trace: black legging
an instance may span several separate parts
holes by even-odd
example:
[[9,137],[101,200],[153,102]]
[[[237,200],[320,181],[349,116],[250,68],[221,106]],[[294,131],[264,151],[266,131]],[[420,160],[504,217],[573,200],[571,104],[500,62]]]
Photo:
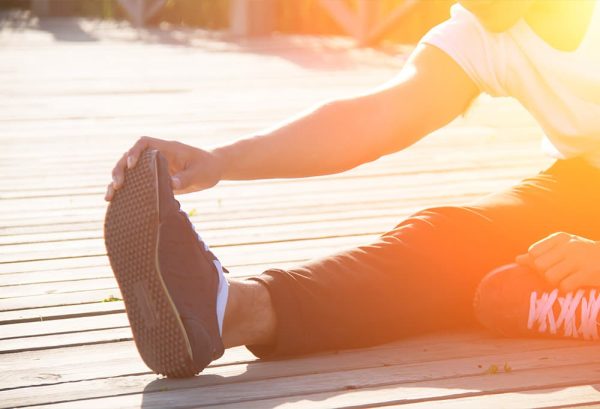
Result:
[[516,255],[526,252],[530,245],[554,232],[563,231],[596,240],[600,240],[600,171],[580,159],[558,160],[552,167],[506,191],[488,196],[468,206],[441,207],[424,210],[406,219],[390,232],[384,234],[373,243],[327,257],[287,271],[276,269],[270,270],[255,279],[266,285],[271,295],[277,319],[276,340],[272,346],[248,347],[260,357],[299,354],[327,350],[370,346],[427,331],[470,326],[474,323],[472,300],[475,289],[482,277],[494,268],[513,261]]

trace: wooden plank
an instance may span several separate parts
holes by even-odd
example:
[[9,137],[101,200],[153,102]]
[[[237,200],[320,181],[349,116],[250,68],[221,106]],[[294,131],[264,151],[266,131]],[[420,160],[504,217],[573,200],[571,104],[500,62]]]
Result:
[[[66,294],[76,292],[117,288],[116,280],[112,277],[108,276],[109,277],[84,280],[65,281],[25,285],[16,285],[0,287],[0,299],[20,298],[39,295],[56,294]],[[110,267],[106,268],[110,273]]]
[[0,325],[16,324],[26,322],[36,322],[67,318],[74,318],[86,316],[91,316],[120,313],[125,311],[124,305],[122,301],[114,301],[112,302],[100,302],[84,304],[77,304],[64,306],[33,308],[28,305],[26,309],[0,312]]
[[[198,229],[201,229],[202,237],[214,245],[234,245],[238,243],[253,243],[269,241],[286,241],[335,235],[344,236],[366,233],[374,234],[385,231],[398,223],[405,208],[400,211],[389,211],[384,213],[373,211],[361,212],[363,217],[353,217],[345,212],[319,214],[316,218],[305,216],[300,216],[294,220],[288,217],[288,223],[277,223],[275,217],[271,220],[263,218],[254,221],[257,225],[250,225],[252,220],[245,219],[235,230],[227,226],[232,224],[230,219],[222,228],[207,229],[207,222],[198,219]],[[20,248],[26,248],[32,245],[48,245],[53,244],[58,246],[76,241],[81,244],[88,244],[90,240],[102,239],[102,231],[99,225],[97,230],[89,232],[74,231],[55,233],[41,233],[22,236],[5,236],[9,240],[13,241],[12,246],[16,245]],[[366,219],[366,215],[370,213],[374,215]],[[7,277],[0,277],[0,286],[3,280]],[[219,222],[211,223],[216,226]],[[329,216],[329,220],[325,217]]]
[[[557,355],[557,361],[546,359],[549,351],[497,355],[487,357],[493,362],[507,360],[518,369],[505,374],[489,375],[481,368],[482,358],[476,357],[359,369],[354,369],[331,373],[321,372],[306,375],[278,377],[265,376],[262,380],[233,382],[221,385],[201,386],[204,376],[183,380],[158,379],[144,376],[78,382],[77,385],[63,385],[41,386],[39,390],[44,390],[43,399],[35,396],[24,402],[36,403],[59,402],[66,408],[75,407],[84,397],[87,407],[113,406],[126,408],[141,405],[145,408],[199,406],[235,404],[239,407],[271,407],[272,402],[285,403],[295,402],[307,407],[344,407],[363,404],[406,403],[425,399],[498,393],[543,387],[563,387],[590,382],[597,383],[600,379],[597,369],[598,362],[589,363],[589,355],[576,349],[562,361],[563,351]],[[3,393],[3,400],[14,402],[24,398],[21,391],[13,392]],[[242,369],[242,374],[260,371],[261,362]],[[88,399],[102,391],[119,396]],[[216,370],[230,371],[231,367],[216,368]],[[233,377],[241,375],[234,372]]]
[[[71,283],[77,281],[86,281],[100,279],[112,278],[113,274],[107,259],[105,265],[82,268],[58,268],[55,270],[45,270],[33,272],[28,272],[8,274],[0,274],[0,292],[2,287],[15,286],[27,286],[33,284],[47,284],[60,286],[55,288],[50,287],[37,292],[37,294],[45,294],[49,291],[53,293],[63,292],[60,283]],[[228,265],[228,270],[232,277],[241,277],[255,275],[259,274],[268,269],[273,268],[291,268],[309,259],[300,259],[287,262],[275,263],[276,262],[250,264]]]
[[[438,194],[431,192],[424,192],[411,197],[407,193],[396,198],[396,205],[392,204],[393,198],[384,201],[380,198],[364,199],[363,202],[347,200],[329,204],[318,202],[295,203],[294,209],[287,212],[285,208],[280,205],[258,208],[254,207],[244,212],[242,208],[231,209],[217,213],[206,210],[203,202],[192,202],[183,207],[189,211],[196,209],[198,216],[191,218],[197,227],[208,234],[213,230],[223,230],[238,223],[243,230],[245,224],[255,227],[262,225],[266,227],[278,224],[297,224],[306,221],[326,221],[337,218],[348,219],[355,219],[377,214],[377,211],[389,211],[395,209],[394,213],[400,216],[414,210],[430,206],[471,202],[475,198],[481,196],[482,191],[476,192],[462,192],[452,195],[442,192]],[[46,215],[36,221],[40,224],[25,224],[6,228],[34,231],[37,225],[40,230],[44,229],[64,231],[77,231],[80,224],[90,223],[94,220],[95,231],[100,233],[104,215],[90,216],[50,216]],[[204,225],[208,227],[205,231]]]
[[[430,193],[438,186],[446,193],[451,192],[446,182],[453,182],[454,192],[473,190],[479,192],[489,192],[493,187],[510,180],[516,181],[523,176],[524,170],[516,168],[503,169],[501,176],[493,171],[480,171],[475,175],[472,169],[451,172],[420,174],[401,179],[393,175],[374,178],[360,178],[333,185],[321,180],[313,180],[312,182],[281,184],[273,186],[256,186],[253,193],[252,185],[235,190],[215,189],[203,192],[197,195],[202,198],[202,208],[207,214],[220,215],[231,209],[248,208],[272,207],[283,202],[293,200],[298,201],[305,200],[319,203],[339,199],[341,193],[345,194],[343,201],[359,200],[372,193],[380,200],[392,196],[399,197],[403,195],[410,197]],[[57,197],[39,198],[33,201],[31,198],[15,199],[4,198],[3,203],[7,208],[2,215],[2,220],[8,222],[7,227],[26,224],[35,221],[39,222],[45,219],[34,213],[43,207],[45,216],[65,215],[67,211],[77,215],[95,216],[97,221],[102,219],[107,205],[102,199],[104,187],[95,196]],[[33,214],[26,220],[14,219],[18,208]],[[400,192],[397,187],[398,182],[403,181],[403,188]],[[427,186],[423,186],[423,181],[427,181]],[[260,193],[268,193],[267,198]]]
[[[293,214],[308,210],[317,206],[333,206],[336,202],[354,204],[360,204],[360,199],[368,198],[367,202],[376,205],[385,200],[398,199],[415,201],[421,198],[436,198],[440,201],[467,194],[483,194],[491,191],[495,188],[509,186],[517,182],[527,172],[517,169],[504,170],[502,175],[481,171],[478,178],[473,177],[473,170],[466,172],[449,173],[443,177],[433,174],[426,177],[409,177],[405,179],[393,177],[381,177],[379,181],[371,181],[367,180],[349,183],[342,188],[327,188],[326,184],[314,184],[307,182],[303,185],[285,188],[271,189],[256,188],[257,194],[270,192],[269,199],[254,197],[244,198],[245,191],[252,189],[246,189],[210,197],[207,192],[195,195],[192,200],[183,200],[184,209],[199,208],[204,219],[213,221],[226,219],[228,214],[240,219],[239,211],[244,208],[253,210],[245,217],[252,216],[254,212],[269,214],[268,211],[281,211],[285,202],[294,201],[299,207]],[[58,202],[53,210],[48,203],[29,200],[16,200],[12,206],[28,205],[35,207],[30,212],[31,218],[26,220],[14,220],[14,210],[3,212],[6,223],[2,230],[5,235],[15,230],[35,223],[45,225],[52,223],[62,231],[75,229],[80,230],[79,225],[94,221],[98,223],[93,227],[98,228],[103,219],[106,204],[97,196],[86,205],[69,203],[67,207]],[[454,191],[450,191],[447,185],[449,181],[453,182]],[[423,181],[427,181],[427,187],[423,186]],[[312,190],[299,194],[308,188]],[[403,185],[402,189],[398,190],[398,185]],[[356,185],[355,189],[351,189],[352,184]]]
[[[60,254],[67,254],[63,252],[68,248],[67,252],[71,252],[71,248],[78,251],[83,248],[88,247],[94,247],[94,250],[83,251],[82,253],[73,252],[74,255],[97,255],[102,254],[103,246],[103,242],[97,233],[94,238],[60,241],[60,252],[57,252],[55,248],[57,242],[53,241],[40,242],[32,252],[30,243],[7,244],[3,247],[6,253],[0,264],[13,263],[20,261],[45,259],[50,257],[44,255],[45,251],[50,252],[56,257],[61,257]],[[239,239],[232,242],[231,235],[223,234],[219,235],[213,234],[208,229],[207,236],[212,235],[211,242],[216,244],[211,247],[229,246],[239,244],[248,244],[253,242],[249,239]],[[275,229],[273,237],[269,240],[287,240],[301,237],[302,227],[297,227],[298,235],[290,233],[286,236],[278,237],[276,233],[283,234]],[[415,208],[409,208],[405,207],[411,202],[419,199],[415,198],[405,198],[405,205],[400,207],[397,214],[415,210]],[[460,196],[446,202],[458,203],[466,201],[464,197]],[[247,233],[247,235],[256,235],[257,230],[255,229]],[[329,229],[325,226],[320,226],[319,231]],[[242,228],[239,232],[244,233],[244,229]],[[371,233],[377,233],[383,230],[379,230]],[[390,189],[391,194],[396,194]],[[315,235],[309,233],[309,237]],[[383,222],[389,223],[387,219]],[[342,212],[342,217],[346,214]],[[298,224],[295,220],[293,224]]]
[[[239,366],[223,372],[237,382],[293,375],[305,375],[317,372],[333,372],[353,369],[436,361],[443,359],[454,359],[478,356],[487,365],[498,364],[499,360],[492,357],[499,355],[527,351],[547,351],[543,357],[551,358],[558,355],[566,360],[580,348],[596,348],[592,345],[566,341],[560,342],[494,339],[480,331],[429,335],[409,338],[401,341],[376,347],[357,350],[338,351],[334,354],[319,354],[311,356],[291,358],[284,361],[260,361],[260,371],[249,370]],[[81,346],[52,350],[51,355],[45,351],[30,351],[4,355],[0,365],[0,384],[6,389],[35,385],[42,385],[138,374],[148,372],[138,355],[133,342],[124,342]],[[234,348],[226,351],[224,356],[211,364],[212,368],[221,366],[245,364],[256,359],[244,348]],[[230,380],[203,375],[218,374],[214,371],[204,371],[200,385],[228,384]]]
[[[486,147],[493,146],[501,151],[509,153],[511,145],[520,147],[525,150],[509,160],[498,158],[495,165],[499,167],[503,164],[508,167],[524,166],[529,167],[549,160],[540,156],[534,150],[534,141],[530,137],[524,136],[526,143],[515,143],[511,141],[501,144],[484,143],[478,146],[461,146],[461,143],[445,148],[437,146],[423,146],[409,154],[403,152],[392,155],[393,162],[376,163],[365,165],[342,176],[322,176],[311,180],[317,181],[338,180],[340,181],[376,177],[378,173],[384,176],[406,176],[419,173],[421,167],[425,173],[433,173],[442,171],[445,165],[451,170],[465,170],[479,163],[484,163],[485,158],[492,158],[496,160],[495,156],[485,151]],[[101,193],[106,185],[110,180],[110,171],[115,162],[114,158],[110,163],[103,168],[97,167],[89,177],[89,181],[81,180],[81,175],[76,178],[65,169],[63,174],[56,174],[57,184],[50,186],[45,185],[41,182],[49,177],[42,172],[52,170],[55,165],[43,166],[38,166],[27,171],[35,173],[24,173],[17,175],[9,181],[2,182],[0,186],[4,191],[3,198],[11,198],[13,193],[15,199],[40,196],[57,197],[62,194],[89,195]],[[249,185],[264,185],[254,182],[238,183],[231,182],[221,185],[218,189],[227,187],[237,190]],[[264,184],[273,186],[283,184],[306,184],[306,180],[302,181],[275,180]],[[91,172],[82,165],[69,170],[83,174]],[[428,151],[434,155],[430,160],[430,167],[424,166],[423,161]],[[32,192],[24,188],[19,183],[26,182],[34,184]],[[454,162],[453,159],[465,157],[466,162]],[[192,141],[186,143],[202,146],[203,144]],[[119,153],[115,151],[112,155],[118,158]],[[483,140],[486,135],[479,135]],[[5,170],[10,173],[10,167]],[[487,167],[487,171],[494,168]],[[401,164],[401,168],[396,167]]]
[[[491,407],[499,407],[515,409],[528,409],[533,407],[540,408],[596,408],[600,406],[600,384],[591,382],[591,384],[530,390],[462,398],[458,398],[450,400],[436,400],[435,403],[436,408],[452,408],[461,409]],[[389,407],[396,408],[427,408],[432,406],[431,401],[404,405],[394,405]]]
[[[256,191],[269,194],[270,201],[253,194],[251,184],[237,189],[220,187],[197,194],[184,197],[184,204],[201,203],[207,215],[217,215],[232,209],[251,205],[259,211],[267,205],[272,207],[286,200],[314,200],[317,195],[324,193],[349,194],[349,198],[342,198],[346,201],[357,197],[356,190],[351,187],[375,191],[382,188],[396,187],[401,181],[405,195],[427,194],[427,190],[422,187],[423,180],[434,185],[450,181],[456,183],[457,193],[464,189],[475,189],[492,185],[496,182],[511,179],[516,180],[529,172],[515,165],[505,169],[501,175],[492,170],[480,171],[479,179],[474,178],[473,172],[476,168],[465,168],[442,172],[435,171],[418,175],[387,175],[358,177],[353,179],[338,181],[331,187],[331,181],[315,179],[299,183],[281,183],[270,186],[255,186]],[[107,204],[102,200],[105,184],[104,182],[93,196],[79,196],[69,199],[60,196],[35,198],[27,197],[11,199],[5,197],[2,205],[6,207],[4,220],[10,221],[8,216],[18,214],[14,206],[21,206],[39,221],[40,217],[36,214],[42,209],[58,214],[65,210],[76,210],[77,214],[94,216],[100,221]],[[4,226],[2,230],[27,225],[28,220],[22,218]],[[430,188],[428,193],[432,194],[436,190]],[[536,170],[540,167],[528,165]],[[384,190],[382,197],[386,197]]]
[[[258,409],[266,407],[307,408],[325,408],[388,407],[398,408],[411,407],[429,408],[438,407],[471,408],[496,407],[500,408],[523,409],[535,408],[579,407],[589,403],[593,408],[597,406],[600,385],[590,377],[589,383],[583,380],[583,385],[573,386],[562,384],[548,384],[548,388],[536,387],[538,388],[516,392],[502,392],[503,388],[497,384],[498,379],[474,378],[472,389],[469,385],[463,389],[455,389],[451,382],[440,382],[429,387],[414,384],[414,388],[421,388],[419,395],[409,384],[406,391],[409,396],[403,397],[404,388],[386,387],[354,392],[307,394],[294,400],[287,398],[272,399],[231,404],[203,406],[205,408],[242,409]],[[540,384],[554,374],[541,371],[533,371],[528,374],[533,378],[541,376]],[[142,398],[143,407],[151,407],[148,402],[155,397]],[[536,384],[531,378],[524,377],[524,385]],[[480,385],[485,385],[483,391],[479,391]],[[467,398],[461,398],[466,395],[473,395]],[[582,379],[576,375],[573,379]],[[131,407],[135,407],[135,398]],[[426,395],[431,390],[431,396]],[[445,399],[439,399],[445,394]]]
[[103,265],[86,267],[60,268],[53,270],[44,270],[32,272],[21,272],[0,274],[0,288],[4,286],[26,285],[30,284],[60,282],[79,280],[86,280],[111,277],[112,273],[107,263]]
[[132,340],[132,335],[129,326],[124,328],[108,329],[72,333],[67,335],[63,334],[48,335],[39,337],[19,338],[0,340],[0,354],[60,348],[68,346],[88,345],[91,344],[115,342]]
[[[136,375],[148,375],[152,373],[145,365],[139,355],[132,340],[79,346],[67,346],[56,349],[20,352],[2,355],[0,361],[0,391],[20,388],[23,393],[27,387],[105,378]],[[245,347],[229,348],[220,359],[212,363],[211,367],[230,365],[242,365],[257,360]]]
[[[211,248],[224,264],[238,264],[241,256],[246,263],[264,263],[268,261],[276,262],[294,260],[299,258],[317,257],[342,248],[347,248],[367,242],[372,234],[341,237],[327,237],[285,242],[250,244],[238,245],[227,247],[211,246]],[[94,247],[73,246],[73,248],[57,249],[53,252],[47,252],[21,254],[22,260],[17,254],[6,257],[11,260],[0,264],[6,272],[14,272],[14,266],[23,262],[42,261],[57,259],[85,257],[100,257],[105,255],[103,240],[97,240]],[[245,251],[252,251],[252,254],[246,254]]]
[[[261,264],[261,270],[270,264],[283,263],[288,263],[293,260],[305,260],[312,257],[316,257],[320,254],[325,255],[336,250],[367,242],[372,237],[379,232],[370,232],[362,226],[360,230],[365,231],[366,237],[358,236],[325,237],[321,238],[314,237],[309,239],[302,239],[279,243],[267,243],[256,245],[241,245],[229,248],[220,248],[216,245],[215,250],[226,263],[230,262],[235,265],[241,256],[247,263]],[[0,288],[0,308],[7,310],[21,308],[22,302],[11,298],[33,295],[40,295],[70,293],[95,290],[106,290],[106,294],[116,288],[116,283],[111,277],[110,270],[105,266],[106,277],[93,280],[78,280],[71,282],[65,281],[44,283],[31,285],[7,285]],[[95,249],[84,248],[80,254],[73,249],[65,249],[63,254],[71,257],[78,254],[87,255]],[[97,298],[96,291],[93,298],[78,298],[78,302],[96,302],[102,300]],[[257,254],[256,259],[247,256],[248,251]],[[103,247],[102,240],[97,240],[97,247]],[[265,257],[264,250],[268,247],[269,255]],[[250,271],[244,271],[242,275],[249,275]],[[60,251],[57,256],[55,250],[55,256],[60,257]],[[94,251],[102,252],[101,248]]]
[[[86,291],[67,294],[52,294],[6,299],[0,299],[0,312],[9,311],[14,311],[26,309],[31,309],[36,310],[43,307],[53,307],[82,304],[83,303],[98,303],[110,296],[121,298],[120,290],[113,288],[106,288],[108,289]],[[37,314],[37,311],[33,311],[33,314]]]
[[[188,210],[195,207],[203,210],[206,218],[210,219],[223,218],[228,212],[238,210],[244,206],[257,211],[263,211],[271,208],[280,209],[286,198],[299,204],[327,204],[316,200],[322,192],[330,196],[338,195],[338,200],[352,203],[359,199],[356,188],[366,194],[372,191],[378,194],[368,199],[370,203],[375,203],[390,196],[390,189],[399,185],[404,186],[401,191],[396,190],[396,196],[415,198],[419,196],[444,198],[453,196],[446,190],[436,193],[436,185],[443,186],[445,181],[451,180],[456,181],[456,195],[468,193],[485,194],[500,186],[507,186],[507,182],[514,184],[524,177],[539,171],[541,166],[529,171],[519,168],[504,169],[503,173],[481,171],[479,180],[469,181],[473,176],[461,182],[460,175],[447,172],[447,176],[443,178],[433,175],[429,176],[430,189],[425,189],[417,183],[428,178],[396,177],[381,177],[379,182],[360,179],[355,182],[356,189],[351,189],[352,182],[346,182],[327,189],[308,191],[301,196],[296,193],[305,189],[304,185],[297,188],[292,185],[287,186],[287,192],[281,185],[271,190],[271,202],[257,197],[243,198],[244,188],[227,195],[215,190],[218,196],[210,197],[204,192],[183,199],[183,208]],[[58,224],[56,231],[64,231],[66,226],[71,230],[74,226],[78,230],[85,230],[86,223],[103,221],[106,204],[103,200],[104,186],[93,196],[79,196],[85,204],[75,205],[60,198],[53,205],[43,204],[49,197],[26,197],[14,199],[5,199],[11,210],[5,212],[3,219],[6,224],[2,229],[1,235],[6,235],[14,231],[18,234],[20,228],[32,225],[34,221],[40,225],[47,225],[49,220]],[[26,209],[32,218],[27,220],[16,220],[10,217],[16,215],[14,206],[23,204],[31,209]],[[74,210],[70,220],[65,215],[65,211]],[[66,225],[67,220],[76,223],[72,226]],[[308,181],[305,187],[314,187]],[[61,215],[62,221],[56,217]],[[42,212],[46,207],[48,212]],[[92,227],[98,228],[98,223]]]
[[[91,380],[100,378],[148,373],[131,341],[113,343],[68,347],[52,350],[51,355],[44,351],[29,351],[3,355],[0,364],[0,384],[9,389],[31,385],[47,385],[86,379]],[[462,342],[478,342],[478,352],[483,353],[499,350],[499,346],[493,342],[489,344],[480,342],[490,337],[480,332],[463,332],[456,334],[440,334],[435,337],[430,335],[410,338],[400,342],[359,350],[339,351],[334,354],[318,354],[313,356],[290,358],[287,362],[302,373],[314,373],[314,365],[323,365],[334,370],[338,364],[350,368],[352,362],[342,357],[366,357],[361,362],[368,367],[386,362],[392,359],[404,362],[416,362],[420,359],[436,360],[450,352],[458,355],[457,347]],[[239,347],[226,350],[224,356],[212,363],[211,367],[246,364],[257,359],[245,348]],[[226,380],[209,376],[201,382],[208,384],[223,384]],[[541,349],[558,347],[558,345],[551,346],[547,344],[532,345]],[[83,373],[78,373],[84,364],[90,367]],[[404,351],[420,351],[414,356]],[[281,362],[274,364],[279,368],[285,367]],[[43,374],[52,374],[52,377],[44,377]],[[514,350],[523,346],[513,345]],[[267,360],[260,364],[270,365]],[[563,343],[562,347],[570,347]]]
[[[59,274],[63,273],[68,274],[72,271],[87,268],[86,263],[90,268],[107,269],[109,264],[106,256],[99,256],[98,257],[70,258],[31,261],[15,263],[5,266],[10,266],[3,275],[12,276],[20,274],[38,274],[45,275],[50,274],[55,271]],[[267,267],[282,264],[273,260],[271,261],[267,260],[262,263],[244,263],[242,259],[240,263],[234,263],[230,260],[227,264],[228,269],[232,271],[239,270],[243,270],[247,267],[251,269],[250,271],[261,272],[261,267]],[[304,259],[293,259],[285,263],[290,263],[296,261],[301,261]],[[3,267],[0,263],[0,271]],[[106,273],[106,277],[111,276]],[[238,275],[244,275],[239,272]],[[6,284],[10,286],[15,284]],[[74,279],[78,279],[77,275]]]
[[[546,158],[534,149],[540,135],[535,127],[529,126],[516,127],[512,126],[503,133],[501,127],[481,125],[470,126],[457,120],[442,131],[437,131],[407,150],[384,157],[375,162],[363,165],[346,173],[319,177],[325,179],[348,179],[360,174],[372,174],[377,170],[394,170],[392,165],[401,161],[406,165],[406,170],[396,169],[394,171],[409,172],[413,168],[425,168],[426,172],[446,164],[452,167],[469,165],[483,159],[471,153],[480,154],[484,157],[494,157],[493,153],[484,151],[486,147],[493,146],[501,151],[509,151],[517,146],[531,149],[531,152],[521,151],[514,152],[518,164],[521,159],[542,160]],[[46,189],[67,188],[69,181],[86,182],[81,185],[98,185],[98,180],[93,176],[103,176],[103,180],[110,179],[110,171],[121,154],[135,141],[137,137],[115,139],[103,144],[96,149],[90,149],[90,144],[94,146],[93,140],[81,145],[68,135],[57,135],[49,139],[28,142],[46,144],[48,148],[62,143],[49,144],[49,140],[63,139],[62,145],[73,142],[73,149],[80,155],[67,163],[61,162],[62,155],[51,158],[44,157],[39,150],[37,155],[24,156],[19,152],[1,155],[7,159],[1,164],[0,168],[12,173],[20,161],[35,161],[36,165],[15,174],[16,179],[5,180],[1,181],[1,186],[18,187],[16,180],[30,178],[39,187]],[[452,157],[431,157],[428,167],[423,161],[432,152],[448,152],[459,157],[469,158],[464,164],[452,163]],[[205,146],[210,142],[215,143],[213,137],[208,141],[204,138],[192,137],[184,137],[183,141],[189,144]],[[50,176],[41,172],[51,169],[56,173],[57,185],[45,186],[42,182]],[[497,156],[496,160],[510,164],[512,158]],[[219,143],[226,143],[233,138],[216,138]],[[231,182],[232,185],[245,185],[249,182]],[[42,180],[33,180],[33,176],[41,176]],[[90,160],[98,166],[89,167]],[[254,181],[253,184],[262,185],[262,181]],[[274,181],[264,181],[268,184],[279,183]],[[74,176],[73,171],[81,172]]]
[[[260,370],[247,370],[243,367],[230,368],[223,372],[205,372],[205,374],[218,374],[231,377],[237,382],[252,380],[277,378],[283,375],[300,375],[365,368],[413,363],[430,362],[453,358],[480,357],[483,362],[498,362],[497,353],[522,353],[523,347],[540,352],[544,357],[559,356],[565,361],[581,355],[581,348],[589,348],[590,353],[596,350],[593,344],[577,342],[557,342],[491,339],[478,332],[467,333],[430,335],[410,338],[403,341],[367,349],[342,351],[331,354],[303,357],[282,361],[260,363]],[[36,372],[53,374],[55,379],[47,379],[41,376],[39,384],[64,383],[74,375],[72,366],[78,367],[88,359],[77,359],[78,354],[103,356],[107,357],[103,363],[92,361],[99,368],[95,377],[93,371],[88,371],[92,380],[100,378],[99,374],[106,373],[109,367],[118,366],[123,375],[137,374],[137,369],[127,371],[121,360],[131,363],[131,358],[138,358],[136,350],[125,342],[115,344],[115,354],[110,352],[111,344],[70,348],[70,359],[65,359],[66,352],[60,352],[60,357],[41,355],[41,351],[8,355],[4,361],[8,372],[5,378],[14,377],[12,384],[19,381],[23,374],[28,373],[27,379],[33,378]],[[231,365],[254,360],[248,353],[235,349],[227,352],[223,358],[215,362],[213,366]],[[231,383],[225,379],[204,376],[199,385],[213,385]],[[16,370],[11,368],[11,362],[16,360],[23,361]]]
[[[107,260],[105,265],[82,268],[58,268],[55,270],[45,270],[33,272],[28,272],[8,274],[0,274],[0,290],[2,286],[25,286],[33,284],[63,283],[70,283],[74,281],[81,281],[110,278],[114,276]],[[303,260],[286,263],[275,263],[244,265],[229,266],[229,271],[232,277],[237,277],[260,274],[265,270],[269,268],[285,268],[290,267]],[[61,288],[56,288],[56,293]]]
[[64,269],[95,267],[109,265],[105,255],[100,256],[80,258],[68,258],[47,260],[25,261],[20,261],[17,263],[4,264],[0,263],[0,274],[12,274],[22,272],[31,272],[50,271]]
[[[355,236],[329,237],[316,238],[283,242],[248,244],[220,247],[211,245],[212,249],[225,265],[239,265],[242,257],[244,264],[251,264],[295,260],[299,258],[316,257],[341,248],[348,248],[358,244],[368,242],[370,234],[362,235]],[[89,247],[58,250],[53,254],[49,253],[30,254],[30,259],[19,260],[17,255],[13,255],[14,261],[1,263],[2,269],[8,273],[14,273],[21,263],[30,265],[35,262],[41,262],[37,264],[44,267],[44,263],[53,260],[63,260],[81,257],[88,258],[100,258],[106,263],[105,252],[101,250],[104,246],[102,241],[98,239],[97,248]],[[247,251],[255,252],[249,257],[243,254]]]
[[0,336],[0,342],[3,340],[12,340],[20,338],[38,337],[46,335],[71,334],[72,333],[103,329],[113,329],[129,327],[129,323],[125,313],[119,313],[115,314],[107,314],[95,316],[88,316],[84,317],[45,321],[10,324],[4,324]]

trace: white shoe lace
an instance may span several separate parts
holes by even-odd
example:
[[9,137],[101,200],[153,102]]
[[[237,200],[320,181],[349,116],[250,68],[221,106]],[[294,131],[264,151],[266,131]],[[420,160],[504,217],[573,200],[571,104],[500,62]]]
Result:
[[[537,292],[532,292],[530,296],[530,302],[528,322],[528,329],[532,330],[537,323],[537,330],[541,333],[545,333],[548,329],[551,334],[556,334],[558,329],[562,326],[564,327],[564,336],[576,338],[582,337],[587,340],[599,340],[597,316],[600,309],[600,294],[597,295],[595,289],[589,291],[589,297],[584,297],[586,291],[578,290],[574,295],[570,292],[563,296],[558,297],[558,288],[549,293],[543,292],[538,300]],[[554,315],[553,306],[556,301],[559,302],[561,310],[557,319]],[[576,318],[576,312],[579,305],[580,307],[580,323],[577,327]]]

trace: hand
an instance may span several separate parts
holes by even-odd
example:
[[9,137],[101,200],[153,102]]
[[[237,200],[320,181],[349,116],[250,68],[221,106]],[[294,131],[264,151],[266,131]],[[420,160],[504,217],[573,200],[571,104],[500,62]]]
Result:
[[575,235],[559,232],[551,235],[537,242],[530,247],[527,253],[516,258],[517,263],[537,270],[549,283],[565,292],[571,292],[583,287],[600,287],[600,242],[593,241]]
[[174,141],[167,141],[144,136],[139,139],[130,150],[125,153],[113,168],[112,175],[113,180],[108,186],[104,200],[111,201],[115,191],[122,187],[125,182],[125,170],[133,168],[136,164],[142,152],[147,148],[159,150],[168,162],[172,188],[176,194],[192,192],[209,188],[217,184],[221,177],[221,163],[219,158],[213,153]]

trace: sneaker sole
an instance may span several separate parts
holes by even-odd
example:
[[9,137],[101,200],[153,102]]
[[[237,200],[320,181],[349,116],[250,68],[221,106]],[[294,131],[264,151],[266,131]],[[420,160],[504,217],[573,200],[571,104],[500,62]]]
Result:
[[157,159],[157,151],[145,150],[135,167],[126,172],[126,184],[117,191],[107,210],[104,228],[105,243],[111,266],[121,291],[136,346],[143,360],[154,372],[171,377],[189,377],[199,372],[194,369],[191,346],[180,317],[161,276],[158,261],[159,217]]

